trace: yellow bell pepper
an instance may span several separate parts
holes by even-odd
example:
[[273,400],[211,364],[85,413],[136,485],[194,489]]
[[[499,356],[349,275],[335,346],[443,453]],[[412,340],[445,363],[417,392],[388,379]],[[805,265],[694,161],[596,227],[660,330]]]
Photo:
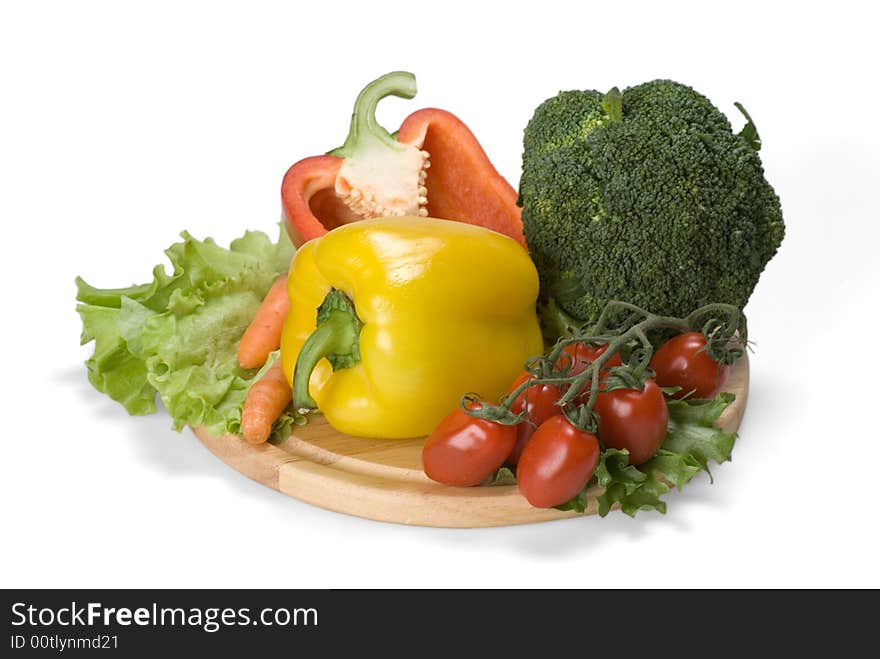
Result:
[[538,291],[538,275],[526,251],[509,237],[470,224],[419,217],[389,217],[344,225],[301,246],[292,262],[287,283],[291,307],[283,328],[281,351],[283,370],[292,385],[297,408],[319,408],[333,427],[343,433],[369,437],[402,438],[426,435],[459,403],[463,393],[476,392],[493,402],[504,393],[529,357],[542,353],[543,343],[534,307]]

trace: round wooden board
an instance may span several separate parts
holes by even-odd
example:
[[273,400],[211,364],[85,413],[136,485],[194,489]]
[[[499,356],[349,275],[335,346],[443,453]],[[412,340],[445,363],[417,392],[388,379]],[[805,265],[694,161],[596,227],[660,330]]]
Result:
[[[581,513],[534,508],[520,495],[516,486],[456,488],[435,483],[424,475],[421,465],[421,449],[424,439],[390,440],[357,438],[336,432],[320,415],[316,415],[304,426],[295,428],[293,436],[280,445],[250,445],[234,435],[212,436],[197,427],[194,433],[212,453],[243,474],[269,487],[306,502],[331,510],[381,521],[436,527],[488,527],[549,521],[575,516]],[[736,400],[719,418],[718,425],[729,432],[738,429],[746,408],[749,374],[748,360],[745,356],[734,366],[726,389],[736,395]],[[593,495],[587,514],[596,513],[596,503]]]

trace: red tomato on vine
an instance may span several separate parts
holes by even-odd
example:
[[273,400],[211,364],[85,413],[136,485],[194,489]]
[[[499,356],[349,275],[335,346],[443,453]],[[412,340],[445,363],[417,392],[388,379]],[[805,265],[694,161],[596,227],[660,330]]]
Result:
[[538,428],[524,449],[518,463],[517,478],[519,490],[531,505],[538,507],[550,507],[562,504],[572,499],[584,488],[594,472],[600,458],[600,447],[596,436],[577,428],[562,414],[550,417]]
[[662,444],[668,428],[668,411],[663,393],[654,380],[649,379],[645,382],[643,390],[631,389],[616,389],[598,394],[594,408],[599,417],[598,434],[606,447],[629,450],[629,464],[638,465],[652,458]]
[[516,443],[516,427],[474,417],[459,408],[442,420],[427,439],[422,452],[422,460],[425,473],[431,479],[448,485],[461,486],[478,485],[503,464]]
[[720,364],[711,358],[705,350],[707,343],[706,339],[701,332],[685,332],[674,337],[662,345],[654,354],[649,365],[655,373],[655,380],[662,387],[680,387],[681,389],[674,397],[681,397],[689,393],[695,398],[713,398],[721,391],[729,376],[730,368],[727,364]]
[[[601,345],[597,346],[584,343],[572,343],[565,347],[564,351],[568,358],[570,366],[569,375],[577,375],[581,373],[593,362],[607,350],[608,345]],[[603,370],[613,367],[622,365],[620,354],[613,354],[605,364]],[[560,362],[556,365],[561,366],[565,358],[560,358]]]
[[[510,408],[511,412],[518,415],[527,410],[528,417],[516,427],[517,439],[514,447],[507,459],[508,464],[516,465],[523,449],[539,426],[552,416],[560,413],[560,408],[555,404],[563,394],[557,385],[551,384],[537,384],[529,387],[515,399]],[[510,389],[510,394],[524,383],[533,378],[528,372],[523,372],[514,382]]]

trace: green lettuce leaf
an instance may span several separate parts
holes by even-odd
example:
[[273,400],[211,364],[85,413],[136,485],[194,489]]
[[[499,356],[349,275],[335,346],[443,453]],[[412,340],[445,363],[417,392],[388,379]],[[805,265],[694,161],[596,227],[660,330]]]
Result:
[[605,489],[598,497],[598,512],[603,518],[617,501],[621,503],[631,499],[634,504],[638,492],[645,486],[648,476],[637,468],[629,464],[629,455],[627,450],[606,449],[603,453],[594,476],[595,484]]
[[[201,242],[184,231],[181,242],[175,243],[165,252],[173,269],[169,275],[161,264],[154,268],[152,282],[121,289],[96,289],[77,277],[77,308],[83,323],[81,343],[96,342],[93,354],[86,363],[91,384],[123,405],[131,415],[155,413],[157,396],[163,403],[177,431],[188,425],[203,426],[212,434],[239,433],[241,409],[248,387],[278,356],[274,353],[263,369],[245,370],[237,365],[238,342],[272,283],[287,270],[294,250],[282,226],[277,242],[261,232],[247,232],[224,249],[209,238]],[[306,420],[291,410],[275,423],[273,439],[289,435],[291,427]]]
[[155,412],[156,391],[147,381],[147,371],[145,363],[130,353],[118,330],[119,309],[89,305],[80,305],[78,309],[83,323],[82,344],[95,340],[95,346],[93,354],[86,362],[89,380],[95,388],[121,403],[132,415],[143,415]]
[[488,478],[485,484],[490,486],[497,485],[509,485],[516,484],[516,480],[515,469],[503,464]]
[[720,463],[729,460],[736,438],[736,434],[723,432],[714,426],[714,422],[734,399],[734,395],[730,393],[721,393],[714,399],[707,401],[669,401],[669,429],[663,448],[673,453],[687,456],[701,468],[709,473],[708,465],[710,461]]

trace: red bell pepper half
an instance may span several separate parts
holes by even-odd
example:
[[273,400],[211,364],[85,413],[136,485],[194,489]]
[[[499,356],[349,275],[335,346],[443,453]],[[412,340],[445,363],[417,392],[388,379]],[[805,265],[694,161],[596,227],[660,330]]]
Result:
[[353,111],[349,135],[343,145],[325,155],[310,157],[295,163],[284,176],[281,190],[283,213],[288,232],[297,246],[343,224],[388,215],[443,218],[482,226],[510,236],[525,246],[522,224],[515,190],[496,170],[473,134],[462,121],[447,111],[430,108],[419,110],[408,116],[394,136],[377,123],[375,113],[378,102],[389,95],[410,99],[416,94],[415,76],[406,72],[392,72],[373,81],[359,94]]

